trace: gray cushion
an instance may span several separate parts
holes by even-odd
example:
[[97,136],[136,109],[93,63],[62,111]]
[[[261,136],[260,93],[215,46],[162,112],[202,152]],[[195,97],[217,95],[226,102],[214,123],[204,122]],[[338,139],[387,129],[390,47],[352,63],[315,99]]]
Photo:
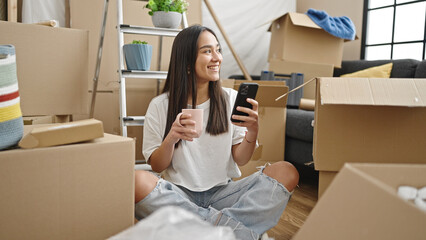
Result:
[[424,61],[421,61],[418,65],[416,69],[415,78],[426,78],[426,60],[422,60]]
[[285,160],[291,163],[295,166],[299,173],[300,181],[309,180],[313,180],[318,181],[318,172],[314,168],[312,153],[313,144],[311,143],[287,137],[286,136]]
[[[304,165],[305,163],[309,163],[313,161],[312,150],[313,146],[313,142],[308,142],[295,139],[294,138],[286,137],[285,148],[285,160],[290,162]],[[306,166],[312,168],[313,168],[313,164],[309,165]]]
[[334,76],[337,77],[344,74],[351,73],[368,68],[382,65],[388,63],[392,62],[393,64],[390,78],[412,78],[415,76],[417,65],[421,62],[413,59],[399,59],[397,60],[376,60],[372,61],[364,60],[342,61],[342,68],[334,68]]
[[309,111],[297,109],[287,109],[286,128],[286,136],[296,139],[308,142],[313,142],[313,132],[312,121],[314,118],[314,111]]

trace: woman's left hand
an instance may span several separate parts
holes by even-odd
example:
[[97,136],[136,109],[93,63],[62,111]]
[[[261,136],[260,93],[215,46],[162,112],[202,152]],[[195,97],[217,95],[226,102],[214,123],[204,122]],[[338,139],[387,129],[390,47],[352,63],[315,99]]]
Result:
[[247,129],[248,133],[251,133],[257,135],[258,131],[258,103],[255,99],[247,98],[247,102],[251,104],[253,107],[252,109],[239,106],[238,105],[237,110],[248,114],[248,116],[232,115],[233,120],[234,119],[244,121],[242,122],[231,122],[235,125],[248,128]]

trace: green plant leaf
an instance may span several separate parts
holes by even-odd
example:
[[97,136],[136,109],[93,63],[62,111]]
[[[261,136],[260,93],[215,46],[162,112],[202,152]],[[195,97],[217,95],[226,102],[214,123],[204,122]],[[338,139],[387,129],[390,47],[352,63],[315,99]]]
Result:
[[147,13],[152,16],[154,12],[159,11],[163,11],[167,12],[170,11],[182,13],[186,11],[188,6],[189,6],[188,2],[185,0],[149,0],[145,7],[151,10]]
[[133,40],[132,43],[133,44],[148,44],[148,42],[144,41],[137,40]]

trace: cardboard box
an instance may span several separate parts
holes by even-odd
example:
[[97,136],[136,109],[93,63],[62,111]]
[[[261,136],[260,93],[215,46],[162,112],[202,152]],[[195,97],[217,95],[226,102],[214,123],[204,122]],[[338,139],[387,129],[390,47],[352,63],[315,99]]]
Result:
[[[106,91],[98,92],[96,98],[96,102],[94,116],[97,119],[101,120],[103,122],[104,132],[116,135],[121,135],[120,131],[119,102],[119,93],[117,89],[113,91]],[[89,118],[86,115],[83,119]],[[142,105],[142,103],[139,104]]]
[[[44,124],[61,123],[70,122],[73,120],[72,115],[38,115],[36,116],[23,116],[24,125],[33,125]],[[87,119],[88,117],[84,118]]]
[[317,78],[317,91],[315,111],[313,156],[316,170],[320,171],[320,187],[322,184],[321,171],[336,172],[347,162],[388,163],[426,163],[426,79],[394,79],[342,78]]
[[368,239],[386,240],[415,239],[425,239],[426,233],[425,223],[426,219],[426,213],[413,203],[402,199],[397,194],[398,187],[404,185],[420,188],[426,185],[426,164],[345,164],[321,199],[317,203],[303,225],[294,237],[295,240],[310,239],[323,239],[336,240],[345,239],[349,240]]
[[45,124],[49,124],[53,123],[53,116],[49,115],[47,116],[44,115],[40,116],[23,116],[24,125],[30,125]]
[[[259,87],[256,98],[259,104],[258,115],[259,113],[259,125],[258,142],[259,146],[256,150],[250,162],[244,166],[240,167],[242,173],[242,177],[249,175],[257,170],[256,167],[265,165],[268,161],[271,163],[284,160],[285,138],[286,114],[286,102],[287,98],[284,98],[279,101],[274,101],[277,97],[288,91],[288,88],[283,81],[249,81],[259,84]],[[236,90],[238,90],[240,84],[246,81],[240,80],[223,80],[223,86],[232,87]]]
[[[269,62],[269,70],[274,72],[283,74],[296,73],[302,73],[304,76],[304,84],[308,81],[313,78],[320,77],[333,77],[334,66],[329,64],[310,63],[302,62],[298,62],[285,60],[271,59]],[[313,83],[308,84],[303,87],[303,98],[311,99],[315,99],[315,93],[316,91],[315,82],[311,82]]]
[[21,108],[23,115],[53,115],[76,114],[87,114],[89,110],[87,94],[88,48],[88,31],[75,29],[47,27],[39,25],[16,23],[0,21],[0,44],[11,44],[15,46],[16,54],[16,60]]
[[34,127],[32,130],[23,136],[18,145],[22,148],[35,148],[55,146],[74,143],[92,140],[94,139],[103,137],[104,135],[102,122],[98,120],[94,119],[86,119],[73,122],[52,124]]
[[274,20],[273,21],[269,29],[271,32],[271,41],[268,59],[270,60],[274,59],[285,60],[300,62],[312,63],[329,64],[340,68],[343,54],[343,46],[344,40],[331,35],[316,24],[305,14],[292,12],[293,13],[288,13]]
[[[133,139],[113,135],[105,134],[105,137],[85,143],[45,148],[29,149],[17,149],[0,152],[0,190],[3,197],[0,198],[0,211],[2,216],[0,220],[0,239],[105,239],[133,225],[134,221],[134,174],[135,148]],[[34,126],[24,126],[25,133],[29,131]]]
[[71,122],[75,119],[73,119],[73,115],[54,115],[53,118],[53,122],[56,123],[64,123]]
[[318,196],[319,198],[323,195],[325,191],[334,179],[335,177],[338,173],[338,171],[321,171],[319,172],[318,187]]

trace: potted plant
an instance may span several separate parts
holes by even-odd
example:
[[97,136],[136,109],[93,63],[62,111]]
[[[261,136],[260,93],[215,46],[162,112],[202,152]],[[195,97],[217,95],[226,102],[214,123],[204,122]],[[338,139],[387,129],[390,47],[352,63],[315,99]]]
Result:
[[152,20],[155,27],[168,28],[176,28],[180,25],[182,18],[182,14],[186,11],[189,4],[184,0],[149,0],[145,7],[151,10],[147,13],[152,16]]
[[130,44],[126,44],[123,46],[123,50],[127,67],[128,70],[141,70],[146,71],[150,69],[151,60],[152,54],[152,45],[150,45],[145,41],[135,40]]

